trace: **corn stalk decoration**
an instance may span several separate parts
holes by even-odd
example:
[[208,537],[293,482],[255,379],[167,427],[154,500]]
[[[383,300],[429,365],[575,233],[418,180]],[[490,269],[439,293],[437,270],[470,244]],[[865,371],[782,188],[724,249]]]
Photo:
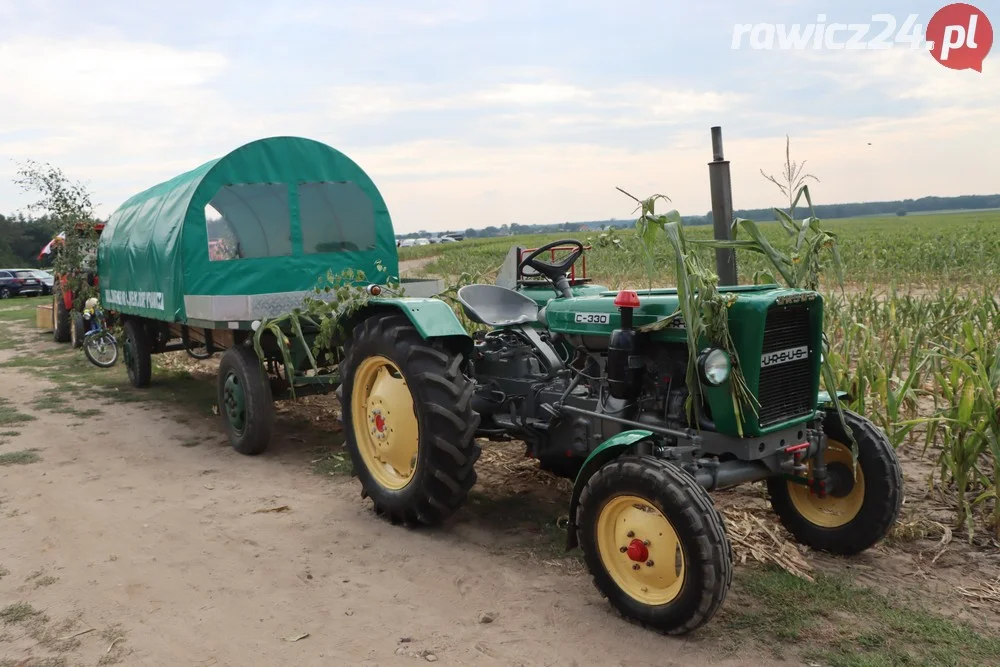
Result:
[[[762,254],[773,267],[773,272],[755,272],[754,283],[777,283],[776,273],[788,287],[818,291],[823,267],[822,254],[827,250],[831,254],[839,285],[843,293],[843,271],[835,234],[822,228],[814,210],[808,185],[802,184],[801,168],[789,162],[786,170],[792,180],[782,191],[788,193],[791,185],[798,185],[798,191],[789,198],[789,211],[773,208],[776,218],[793,242],[791,251],[778,250],[764,235],[755,221],[739,218],[732,222],[732,240],[685,240],[681,215],[674,209],[663,215],[656,215],[654,209],[657,200],[670,200],[665,195],[655,195],[642,201],[618,188],[639,203],[641,214],[636,223],[650,276],[654,273],[652,248],[659,230],[664,231],[674,249],[680,314],[687,330],[688,354],[687,384],[693,389],[687,404],[689,420],[694,400],[700,400],[702,390],[696,363],[702,334],[712,343],[726,350],[732,361],[731,397],[742,437],[743,406],[748,406],[756,412],[758,406],[745,381],[738,356],[728,330],[728,309],[736,299],[735,295],[724,295],[717,292],[718,275],[703,265],[696,255],[688,250],[688,245],[697,244],[709,247],[751,251]],[[824,383],[850,441],[856,475],[858,446],[852,431],[846,423],[832,368],[825,349],[821,367]],[[808,204],[810,215],[798,223],[792,216],[795,208],[803,198]],[[670,324],[675,315],[643,328],[650,331]],[[750,238],[738,239],[740,230]]]
[[[790,209],[786,211],[776,207],[772,209],[778,221],[793,243],[790,251],[779,250],[765,237],[757,223],[749,219],[737,218],[732,222],[731,229],[732,240],[694,240],[690,242],[713,248],[723,248],[752,251],[763,255],[788,287],[819,291],[823,266],[822,256],[825,250],[830,252],[838,283],[842,294],[844,289],[843,268],[835,234],[821,227],[819,218],[815,214],[808,185],[801,185],[796,195],[790,199]],[[824,335],[824,352],[821,367],[823,381],[850,441],[855,474],[857,470],[858,445],[852,430],[846,423],[841,403],[837,395],[837,386],[830,360],[827,356],[827,342]],[[803,197],[808,205],[810,215],[799,222],[792,218],[792,213]],[[774,273],[758,272],[754,276],[755,285],[763,281],[777,284]],[[750,238],[746,239],[738,238],[740,230]]]
[[[374,297],[368,290],[369,282],[364,271],[347,269],[338,274],[330,272],[319,281],[313,291],[315,295],[304,298],[302,307],[280,316],[262,320],[255,324],[253,345],[258,358],[262,360],[266,358],[263,341],[265,335],[273,336],[280,355],[291,395],[295,397],[293,377],[295,373],[292,344],[300,345],[313,372],[320,374],[319,360],[338,351],[350,333],[346,328],[355,314],[367,306]],[[397,277],[389,277],[380,288],[394,296],[403,296],[404,292]],[[303,324],[314,335],[313,344],[309,347]],[[386,272],[381,262],[376,261],[376,271],[381,274]],[[284,332],[289,329],[293,339]]]
[[678,310],[670,316],[639,328],[640,331],[655,331],[671,325],[678,316],[684,323],[688,347],[686,382],[690,390],[685,404],[689,422],[698,424],[694,417],[694,406],[701,401],[703,390],[697,364],[703,338],[728,352],[732,363],[731,378],[732,398],[739,434],[743,436],[744,407],[748,406],[756,412],[758,406],[756,400],[746,383],[728,327],[728,310],[736,299],[736,295],[723,295],[717,291],[718,276],[702,264],[700,258],[688,250],[679,213],[674,209],[663,215],[655,214],[655,203],[661,199],[669,201],[665,195],[655,195],[644,200],[638,200],[619,188],[619,190],[637,201],[641,212],[636,224],[650,276],[654,273],[652,248],[658,234],[664,232],[673,248],[678,292]]

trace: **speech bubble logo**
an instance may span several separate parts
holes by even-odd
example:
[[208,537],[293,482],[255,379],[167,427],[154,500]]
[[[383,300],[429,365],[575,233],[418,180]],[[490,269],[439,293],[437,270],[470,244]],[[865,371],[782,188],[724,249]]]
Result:
[[993,28],[986,14],[975,6],[964,3],[953,3],[939,9],[929,21],[926,32],[926,40],[932,43],[931,54],[937,62],[946,67],[957,70],[972,69],[981,73],[983,61],[991,49],[993,41]]

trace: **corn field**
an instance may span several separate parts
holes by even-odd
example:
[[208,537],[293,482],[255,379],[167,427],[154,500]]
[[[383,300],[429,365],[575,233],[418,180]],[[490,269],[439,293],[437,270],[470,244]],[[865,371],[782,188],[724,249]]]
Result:
[[[1000,538],[1000,250],[1000,211],[848,220],[822,223],[836,235],[846,283],[843,290],[827,279],[823,286],[829,359],[837,386],[851,396],[845,407],[869,416],[884,430],[895,447],[913,456],[929,457],[935,464],[929,486],[954,508],[955,523],[971,541],[977,532],[987,531]],[[651,248],[656,271],[652,276],[647,272],[640,238],[631,230],[466,240],[456,244],[401,249],[400,260],[431,255],[436,258],[422,269],[428,274],[491,281],[512,244],[532,248],[564,236],[587,241],[594,247],[587,254],[588,276],[612,289],[675,285],[673,250],[664,238]],[[764,259],[747,252],[736,256],[741,282],[753,282],[754,274],[772,269]],[[784,244],[784,233],[776,223],[759,225],[767,239]],[[691,239],[710,239],[711,228],[687,227],[684,234]],[[705,265],[715,266],[711,248],[695,247]]]

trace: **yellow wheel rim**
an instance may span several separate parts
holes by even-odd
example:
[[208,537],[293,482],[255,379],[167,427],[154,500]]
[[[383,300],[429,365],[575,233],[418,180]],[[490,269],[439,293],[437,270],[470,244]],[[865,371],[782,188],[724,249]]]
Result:
[[397,365],[386,357],[374,356],[365,359],[356,370],[351,398],[351,410],[354,434],[359,452],[366,466],[381,486],[395,490],[405,488],[415,473],[419,441],[419,430],[411,393]]
[[[805,485],[791,481],[787,483],[791,503],[801,516],[811,523],[824,528],[836,528],[845,525],[855,518],[861,509],[865,495],[865,481],[860,465],[857,471],[857,478],[849,492],[841,497],[828,494],[825,498],[820,498]],[[844,466],[849,476],[853,468],[851,448],[840,442],[828,438],[825,459],[827,465],[835,464]],[[812,459],[808,463],[808,477],[812,480]]]
[[649,502],[637,496],[623,495],[614,497],[605,504],[597,518],[596,533],[599,554],[604,567],[621,590],[639,602],[648,605],[662,605],[674,601],[683,586],[685,567],[683,553],[675,530],[667,518]]

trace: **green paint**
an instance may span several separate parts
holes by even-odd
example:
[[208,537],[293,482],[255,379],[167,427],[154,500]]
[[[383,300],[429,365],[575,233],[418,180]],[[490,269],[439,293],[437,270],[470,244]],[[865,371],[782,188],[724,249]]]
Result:
[[[364,271],[373,282],[398,275],[398,261],[391,219],[382,196],[368,175],[348,157],[323,143],[296,137],[273,137],[252,142],[131,197],[113,213],[98,242],[98,263],[102,302],[122,313],[173,322],[186,322],[184,295],[248,295],[311,290],[329,270],[336,274],[347,268]],[[287,254],[276,256],[256,256],[225,261],[210,261],[205,206],[230,186],[272,184],[288,193],[286,203],[276,199],[271,205],[275,214],[288,218],[289,237],[267,236],[253,241],[254,253],[287,243]],[[362,192],[353,201],[371,204],[374,243],[371,247],[307,253],[302,222],[307,183],[354,184]],[[239,213],[238,198],[247,194],[236,188],[227,196]],[[350,217],[345,221],[330,221],[331,225],[342,224],[342,230],[360,222]],[[376,269],[376,260],[384,266],[384,275]],[[245,213],[242,219],[253,222],[253,216]]]
[[[602,467],[615,458],[627,451],[629,447],[645,439],[654,437],[653,432],[643,429],[633,429],[616,434],[602,443],[589,454],[575,480],[569,510],[571,527],[575,517],[580,495],[590,478]],[[567,536],[567,550],[574,548],[577,544],[575,530],[569,530]]]
[[[820,355],[822,335],[823,301],[820,295],[804,290],[784,288],[773,285],[722,287],[720,292],[737,294],[737,298],[729,311],[729,327],[750,393],[757,395],[760,379],[760,363],[764,340],[765,324],[768,310],[781,299],[803,295],[815,296],[808,302],[810,330],[810,356],[812,367],[812,396],[818,396],[820,377]],[[599,294],[568,299],[554,299],[547,304],[546,317],[550,330],[564,334],[609,337],[621,324],[621,315],[613,303],[616,292],[606,291]],[[679,302],[675,289],[638,290],[640,306],[633,314],[634,326],[638,328],[659,322],[676,314]],[[731,389],[728,382],[718,387],[704,386],[705,397],[717,432],[738,436],[737,420],[733,409]],[[749,406],[744,411],[743,433],[747,438],[762,435],[813,418],[811,412],[796,420],[761,428],[753,411]],[[650,333],[651,341],[685,343],[685,333],[679,324]],[[576,323],[576,315],[581,314],[608,314],[607,324]],[[818,407],[815,397],[810,406],[813,411]],[[702,345],[709,347],[706,339]]]
[[[526,296],[532,299],[541,307],[547,304],[558,296],[553,287],[546,285],[535,287],[520,287],[517,291]],[[574,297],[599,295],[607,292],[607,287],[602,285],[586,284],[572,286],[571,290]]]
[[374,299],[369,302],[371,306],[389,306],[397,309],[406,314],[423,338],[458,337],[471,340],[468,334],[449,305],[443,300],[431,298],[382,298]]

